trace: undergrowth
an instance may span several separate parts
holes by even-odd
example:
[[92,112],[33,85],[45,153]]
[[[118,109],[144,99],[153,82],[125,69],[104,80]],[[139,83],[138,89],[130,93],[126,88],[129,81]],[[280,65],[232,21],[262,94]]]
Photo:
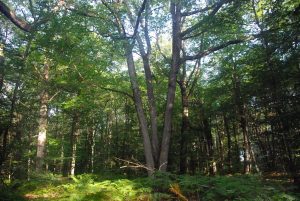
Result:
[[44,201],[125,201],[134,201],[185,200],[194,201],[198,200],[205,201],[221,201],[228,200],[244,201],[248,200],[263,201],[295,201],[300,200],[296,190],[289,186],[289,188],[281,184],[263,181],[261,177],[250,175],[218,176],[211,177],[199,175],[193,176],[184,175],[180,176],[168,173],[156,173],[153,178],[144,178],[128,179],[120,177],[108,178],[98,175],[84,174],[69,178],[54,175],[38,176],[34,177],[29,181],[16,181],[1,189],[0,196],[0,201],[21,201],[25,200]]

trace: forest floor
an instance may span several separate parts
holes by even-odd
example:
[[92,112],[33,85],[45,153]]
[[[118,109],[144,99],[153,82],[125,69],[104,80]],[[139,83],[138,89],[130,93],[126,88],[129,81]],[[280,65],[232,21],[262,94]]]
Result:
[[154,178],[145,178],[141,177],[133,179],[128,179],[123,176],[110,176],[106,174],[103,176],[87,174],[79,175],[75,177],[67,178],[50,174],[40,176],[35,176],[29,181],[24,182],[18,181],[11,183],[4,188],[0,189],[0,201],[24,201],[28,200],[39,201],[142,201],[151,200],[158,201],[162,200],[169,201],[176,200],[187,201],[221,201],[228,200],[281,201],[295,201],[300,200],[300,192],[286,177],[279,175],[271,174],[263,176],[253,175],[237,175],[217,176],[211,177],[200,175],[191,176],[185,175],[163,174],[156,174]]

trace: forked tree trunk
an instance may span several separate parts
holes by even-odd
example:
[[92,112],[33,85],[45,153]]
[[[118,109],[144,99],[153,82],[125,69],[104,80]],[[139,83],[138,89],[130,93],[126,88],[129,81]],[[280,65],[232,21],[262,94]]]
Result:
[[171,69],[169,75],[167,98],[165,113],[164,120],[164,124],[163,135],[162,139],[160,156],[159,163],[159,168],[162,172],[167,170],[168,158],[171,134],[172,120],[172,116],[174,105],[176,86],[176,82],[178,71],[180,67],[180,55],[182,44],[180,33],[181,33],[181,8],[180,1],[176,0],[171,0],[171,6],[170,11],[171,9],[172,23],[172,58]]
[[46,61],[44,65],[43,79],[43,85],[44,83],[43,89],[40,95],[40,107],[38,129],[37,150],[36,167],[36,171],[40,173],[43,169],[44,161],[45,157],[46,141],[47,130],[48,122],[48,108],[49,96],[48,91],[45,85],[46,85],[49,80],[49,65],[47,61]]
[[155,167],[154,162],[152,148],[150,139],[148,131],[147,122],[143,107],[139,86],[138,85],[136,71],[133,58],[132,49],[131,45],[130,44],[126,44],[124,48],[126,51],[126,55],[128,70],[131,84],[132,92],[133,90],[134,100],[135,106],[138,118],[143,140],[144,152],[146,160],[147,171],[149,176],[153,175],[154,167]]
[[[150,65],[151,47],[151,43],[149,34],[148,30],[148,26],[149,4],[149,0],[146,5],[145,14],[145,24],[143,28],[144,32],[144,38],[146,42],[146,44],[145,45],[139,33],[136,34],[136,38],[143,63],[145,77],[147,90],[147,95],[150,115],[151,129],[151,140],[154,162],[155,160],[155,166],[159,165],[158,164],[159,154],[159,143],[158,134],[157,115],[157,111],[156,102],[154,94],[153,81],[151,69]],[[129,15],[132,26],[134,26],[134,22],[133,18],[132,13],[129,12]]]

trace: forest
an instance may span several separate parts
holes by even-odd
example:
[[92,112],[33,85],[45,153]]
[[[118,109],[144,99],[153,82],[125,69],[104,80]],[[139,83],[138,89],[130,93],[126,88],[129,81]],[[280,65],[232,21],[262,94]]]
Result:
[[300,0],[0,0],[0,201],[69,201],[222,201],[226,200],[289,201],[300,201]]

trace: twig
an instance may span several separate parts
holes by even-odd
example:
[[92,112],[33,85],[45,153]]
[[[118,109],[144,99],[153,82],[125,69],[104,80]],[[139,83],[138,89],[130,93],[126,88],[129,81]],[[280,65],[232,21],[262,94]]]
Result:
[[49,100],[48,102],[51,102],[54,98],[55,97],[62,91],[60,90],[58,90]]

